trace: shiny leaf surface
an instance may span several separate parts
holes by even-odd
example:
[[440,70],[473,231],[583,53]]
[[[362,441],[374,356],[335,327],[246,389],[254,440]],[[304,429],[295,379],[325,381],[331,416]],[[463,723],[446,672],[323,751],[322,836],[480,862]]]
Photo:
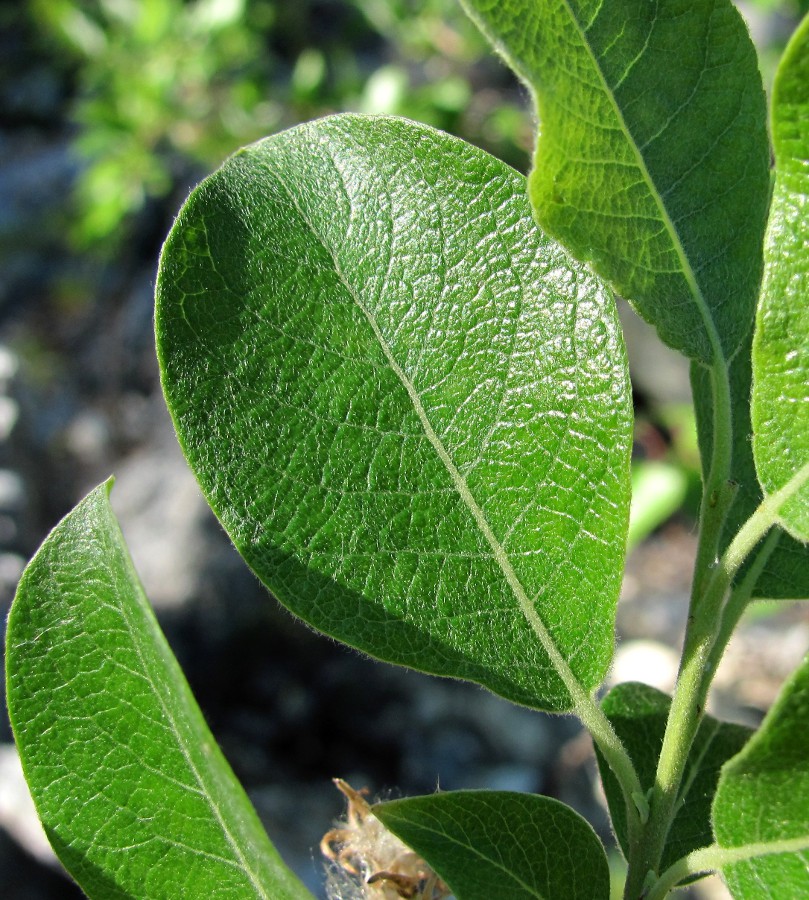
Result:
[[375,806],[372,812],[392,831],[427,861],[449,886],[457,900],[569,900],[606,900],[609,896],[609,870],[603,847],[589,824],[570,808],[556,800],[538,795],[493,791],[458,791],[393,801]]
[[[756,468],[767,495],[784,488],[809,462],[809,15],[791,39],[777,72],[772,95],[772,128],[775,157],[775,183],[765,248],[765,273],[757,315],[753,354],[753,395],[752,414]],[[780,512],[781,523],[794,537],[809,541],[809,483],[795,489]]]
[[752,320],[762,263],[761,245],[769,196],[769,161],[765,101],[755,51],[742,19],[730,0],[610,0],[461,0],[465,7],[534,94],[540,126],[530,185],[531,198],[539,224],[605,278],[656,327],[662,339],[691,358],[722,364],[741,344]]
[[599,683],[612,655],[614,607],[620,583],[628,509],[631,414],[625,358],[613,303],[597,281],[533,226],[522,177],[490,156],[454,138],[402,120],[341,115],[294,129],[241,151],[191,195],[165,245],[158,282],[157,332],[164,390],[183,448],[213,508],[247,562],[286,606],[313,626],[378,658],[438,674],[470,679],[520,703],[553,710],[570,708],[570,672],[589,689]]
[[7,635],[7,687],[9,711],[26,778],[50,841],[61,861],[91,899],[206,897],[302,900],[311,896],[277,856],[248,800],[213,739],[144,596],[108,500],[109,483],[96,488],[52,532],[25,571],[10,613]]

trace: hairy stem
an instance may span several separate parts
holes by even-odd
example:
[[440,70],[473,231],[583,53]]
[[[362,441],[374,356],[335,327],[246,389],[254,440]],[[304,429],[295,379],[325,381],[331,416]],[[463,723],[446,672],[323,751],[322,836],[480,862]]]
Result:
[[801,490],[809,480],[809,462],[806,462],[785,485],[778,490],[765,496],[761,503],[741,528],[725,553],[729,564],[738,568],[768,529],[779,522],[781,508]]
[[646,816],[640,803],[643,793],[639,778],[632,762],[626,750],[600,706],[592,696],[585,692],[586,700],[576,698],[576,713],[586,728],[620,784],[626,808],[627,824],[631,838],[639,835]]
[[705,701],[715,669],[732,630],[751,595],[757,579],[777,541],[777,532],[766,541],[748,574],[735,591],[722,614],[722,606],[735,576],[747,557],[778,520],[781,507],[797,493],[809,479],[809,462],[784,487],[765,498],[736,535],[707,579],[703,579],[704,595],[696,601],[692,596],[692,609],[678,681],[670,711],[650,803],[650,819],[642,834],[638,847],[630,857],[630,868],[625,896],[629,900],[644,897],[644,884],[650,873],[656,872],[671,822],[675,813],[679,789],[689,752],[704,710]]
[[656,873],[675,811],[677,797],[690,749],[703,712],[704,698],[699,699],[703,684],[703,675],[713,642],[721,604],[729,581],[715,578],[721,570],[716,565],[723,527],[737,488],[729,482],[732,454],[732,410],[727,368],[722,359],[711,368],[711,379],[713,402],[713,444],[710,468],[704,484],[700,518],[699,544],[696,558],[688,621],[678,681],[670,710],[654,785],[651,790],[649,819],[637,841],[630,843],[629,868],[624,896],[626,900],[637,900],[643,896],[649,873]]

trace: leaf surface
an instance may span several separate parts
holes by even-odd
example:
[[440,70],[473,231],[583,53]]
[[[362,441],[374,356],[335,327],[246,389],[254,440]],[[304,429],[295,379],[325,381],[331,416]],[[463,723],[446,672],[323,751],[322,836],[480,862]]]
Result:
[[[713,806],[714,831],[717,844],[723,848],[744,850],[759,845],[768,854],[725,866],[723,875],[736,900],[757,900],[762,897],[801,897],[809,894],[809,755],[807,751],[807,735],[809,731],[809,655],[787,683],[757,732],[742,751],[723,767]],[[790,842],[788,852],[776,852],[786,842]]]
[[588,823],[570,808],[556,800],[538,795],[493,791],[457,791],[387,802],[373,806],[373,812],[385,826],[416,851],[450,887],[457,900],[569,900],[606,900],[609,896],[609,870],[603,846]]
[[[772,129],[775,157],[775,183],[765,246],[765,270],[757,316],[753,352],[753,389],[752,412],[755,463],[761,484],[768,495],[781,489],[809,463],[809,16],[805,18],[788,45],[777,71],[772,95]],[[780,518],[784,527],[796,538],[809,541],[809,485],[805,480],[781,509]]]
[[376,657],[437,674],[469,679],[522,704],[558,711],[572,706],[564,669],[590,688],[599,683],[612,655],[614,607],[619,589],[628,511],[631,411],[625,358],[613,302],[597,281],[534,227],[520,175],[481,151],[431,129],[398,119],[340,116],[302,126],[246,148],[197,189],[186,204],[163,251],[157,293],[157,335],[164,390],[184,450],[213,508],[244,558],[284,605],[315,627]]
[[109,483],[96,488],[53,530],[25,571],[10,613],[6,642],[7,687],[9,711],[26,778],[50,842],[62,862],[90,898],[260,897],[275,900],[303,900],[311,896],[277,856],[248,800],[213,739],[144,596],[108,501]]
[[[724,551],[739,529],[760,504],[763,498],[753,458],[750,400],[752,382],[751,359],[752,329],[743,347],[727,368],[733,413],[731,479],[738,487],[738,492],[728,515],[723,531],[719,551]],[[755,585],[753,598],[779,600],[809,599],[809,548],[783,531]],[[713,404],[709,370],[698,364],[692,364],[691,376],[700,452],[705,472],[710,462],[713,438]],[[751,557],[736,578],[741,579],[752,561]]]
[[729,359],[742,342],[752,320],[761,271],[761,247],[769,196],[769,159],[765,102],[755,51],[743,21],[730,0],[610,0],[460,0],[531,91],[537,105],[539,132],[529,190],[539,225],[570,248],[575,257],[587,261],[656,328],[662,339],[688,356],[708,364]]

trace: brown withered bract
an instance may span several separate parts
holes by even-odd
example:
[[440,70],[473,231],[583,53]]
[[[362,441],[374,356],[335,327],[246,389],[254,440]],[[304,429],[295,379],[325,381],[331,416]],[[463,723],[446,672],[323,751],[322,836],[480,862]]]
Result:
[[450,891],[426,862],[387,829],[374,815],[365,797],[368,789],[356,790],[341,779],[334,779],[335,784],[348,800],[346,820],[323,836],[320,846],[323,855],[353,878],[358,889],[357,896],[371,900],[442,900],[450,895]]

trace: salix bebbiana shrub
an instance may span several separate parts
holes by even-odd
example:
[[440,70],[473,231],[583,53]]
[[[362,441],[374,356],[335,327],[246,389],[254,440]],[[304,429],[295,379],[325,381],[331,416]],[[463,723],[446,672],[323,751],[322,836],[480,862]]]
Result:
[[[531,91],[540,125],[529,179],[454,137],[403,119],[338,115],[294,128],[239,151],[190,195],[164,246],[157,285],[156,333],[163,388],[181,445],[211,506],[247,563],[285,606],[311,625],[375,658],[472,682],[539,711],[576,713],[593,737],[615,833],[628,863],[625,898],[658,900],[682,882],[719,870],[736,898],[809,896],[809,658],[798,668],[757,732],[705,716],[706,697],[723,651],[744,609],[754,598],[799,599],[809,595],[809,21],[804,20],[784,53],[773,88],[768,137],[766,102],[750,37],[731,0],[569,0],[464,0],[466,10]],[[51,533],[23,576],[8,624],[8,701],[21,758],[38,810],[56,852],[89,897],[309,897],[280,859],[215,745],[147,605],[108,502],[109,483],[96,489]],[[580,815],[550,797],[494,791],[445,792],[370,806],[345,784],[353,805],[346,828],[330,834],[326,851],[374,897],[607,899],[610,887],[605,849]],[[630,494],[631,394],[614,293],[628,299],[665,342],[690,359],[704,488],[688,624],[674,697],[640,684],[621,684],[597,699],[613,653],[614,614],[623,570]],[[387,849],[366,846],[384,827],[392,834]]]

